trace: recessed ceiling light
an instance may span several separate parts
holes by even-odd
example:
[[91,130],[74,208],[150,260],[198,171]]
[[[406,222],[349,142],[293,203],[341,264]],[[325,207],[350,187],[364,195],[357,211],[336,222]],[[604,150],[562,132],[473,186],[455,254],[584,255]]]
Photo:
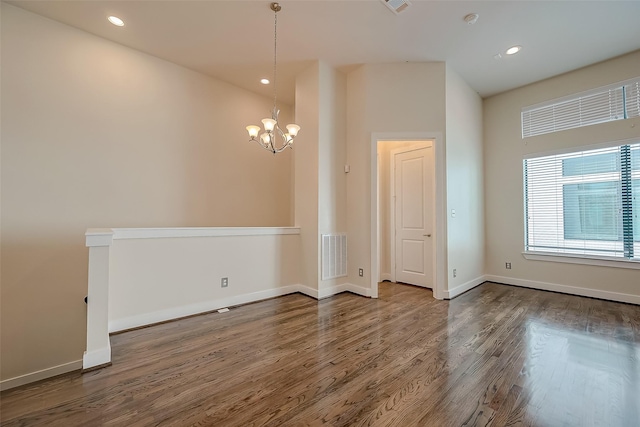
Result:
[[264,85],[266,85],[270,83],[270,81],[268,79],[264,78],[260,80],[260,83]]
[[520,46],[514,46],[508,49],[507,49],[505,53],[508,55],[512,55],[517,53],[523,48]]
[[107,19],[114,25],[121,27],[124,26],[124,21],[121,19],[115,16],[109,16]]

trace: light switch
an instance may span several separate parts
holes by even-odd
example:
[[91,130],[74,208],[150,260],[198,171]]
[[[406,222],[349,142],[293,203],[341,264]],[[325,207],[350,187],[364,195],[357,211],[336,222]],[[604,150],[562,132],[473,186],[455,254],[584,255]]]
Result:
[[455,209],[452,209],[451,212],[451,217],[454,218],[456,217],[456,213]]

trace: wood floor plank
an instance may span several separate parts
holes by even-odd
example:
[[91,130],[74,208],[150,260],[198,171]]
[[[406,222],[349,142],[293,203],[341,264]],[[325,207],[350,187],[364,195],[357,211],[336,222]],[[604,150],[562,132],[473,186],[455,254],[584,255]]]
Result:
[[233,308],[226,314],[212,313],[112,335],[113,365],[82,375],[74,373],[1,393],[0,398],[0,423],[4,426],[229,426],[496,426],[640,426],[640,306],[631,305],[495,284],[486,283],[450,301],[436,301],[429,290],[406,285],[382,283],[377,300],[345,293],[318,301],[296,294]]

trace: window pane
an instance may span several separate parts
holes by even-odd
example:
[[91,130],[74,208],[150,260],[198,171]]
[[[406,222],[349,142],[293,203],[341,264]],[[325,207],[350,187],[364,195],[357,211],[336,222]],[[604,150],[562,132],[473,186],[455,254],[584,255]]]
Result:
[[622,240],[622,221],[619,186],[619,182],[596,182],[598,183],[568,184],[563,186],[564,214],[564,239],[593,240]]
[[584,255],[625,257],[623,227],[621,172],[622,150],[618,147],[607,148],[527,159],[524,163],[526,224],[526,239],[525,250]]
[[618,153],[610,152],[608,153],[584,156],[565,159],[562,161],[563,167],[563,176],[574,176],[592,174],[598,173],[615,172],[620,170],[619,163],[619,157]]

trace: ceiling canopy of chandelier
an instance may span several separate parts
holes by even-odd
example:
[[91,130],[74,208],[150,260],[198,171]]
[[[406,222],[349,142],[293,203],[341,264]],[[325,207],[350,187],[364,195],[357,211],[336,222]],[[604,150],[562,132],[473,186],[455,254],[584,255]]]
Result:
[[279,4],[274,2],[270,4],[270,8],[274,11],[274,62],[273,77],[274,99],[274,105],[271,118],[262,119],[264,132],[260,133],[261,127],[254,125],[250,125],[246,127],[250,137],[250,141],[256,142],[264,149],[270,151],[274,154],[281,152],[287,148],[292,148],[293,141],[301,127],[293,123],[286,126],[287,131],[286,133],[278,126],[278,119],[279,111],[277,107],[277,91],[276,86],[277,78],[277,13],[282,9]]

